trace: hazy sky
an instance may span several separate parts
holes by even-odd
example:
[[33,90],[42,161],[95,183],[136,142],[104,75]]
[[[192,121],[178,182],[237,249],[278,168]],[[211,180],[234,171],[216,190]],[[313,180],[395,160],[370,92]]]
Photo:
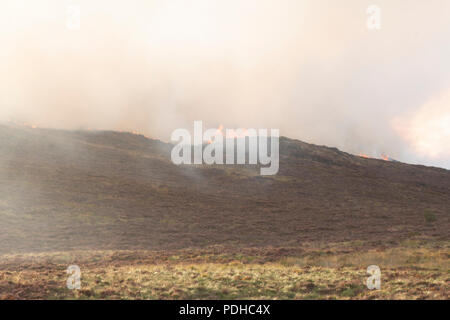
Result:
[[[169,142],[172,130],[182,127],[191,129],[194,120],[204,120],[206,127],[245,128],[279,128],[282,135],[314,143],[337,147],[345,151],[378,157],[383,153],[402,161],[450,168],[450,1],[446,0],[341,0],[188,0],[109,1],[98,0],[74,1],[54,0],[0,0],[0,121],[23,121],[46,127],[135,130]],[[381,30],[368,30],[366,9],[374,3],[381,9]],[[80,5],[80,30],[67,28],[69,5]]]

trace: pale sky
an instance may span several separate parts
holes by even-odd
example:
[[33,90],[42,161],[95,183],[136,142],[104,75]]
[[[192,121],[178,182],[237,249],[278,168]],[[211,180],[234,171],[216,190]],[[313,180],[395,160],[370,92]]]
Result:
[[[278,128],[282,135],[312,143],[337,147],[344,151],[376,157],[385,154],[401,161],[450,168],[450,0],[384,0],[376,1],[354,0],[221,0],[86,1],[42,0],[0,0],[0,120],[25,121],[42,127],[108,129],[138,131],[167,142],[175,128],[192,128],[193,120],[203,120],[207,127],[244,128]],[[381,29],[369,30],[366,23],[369,16],[366,12],[369,5],[377,5],[381,11]],[[80,30],[67,29],[69,5],[80,5]]]

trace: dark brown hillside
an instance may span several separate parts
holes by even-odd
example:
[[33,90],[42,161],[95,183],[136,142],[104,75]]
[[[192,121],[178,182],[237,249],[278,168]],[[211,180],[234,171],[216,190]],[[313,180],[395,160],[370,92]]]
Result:
[[190,247],[202,247],[219,244],[238,247],[273,246],[292,246],[309,242],[336,242],[360,240],[387,246],[412,237],[450,239],[450,171],[442,169],[357,157],[332,148],[317,146],[285,138],[280,141],[280,170],[277,176],[261,177],[257,168],[245,166],[174,166],[169,159],[171,145],[129,133],[35,129],[2,125],[0,131],[0,253],[80,249],[174,249]]

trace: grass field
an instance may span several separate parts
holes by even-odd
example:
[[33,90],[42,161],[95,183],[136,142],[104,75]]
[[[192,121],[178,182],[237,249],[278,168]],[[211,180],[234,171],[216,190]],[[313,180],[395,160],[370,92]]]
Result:
[[[388,249],[363,249],[349,250],[349,244],[322,247],[248,249],[235,251],[220,247],[215,247],[203,250],[189,250],[156,252],[136,251],[81,251],[37,254],[5,255],[0,257],[0,299],[7,299],[448,299],[450,279],[449,243],[426,242],[405,242],[402,246]],[[366,269],[371,263],[381,267],[381,290],[369,290],[366,286]],[[77,264],[81,270],[81,290],[69,290],[66,286],[67,277],[66,268],[72,264]]]

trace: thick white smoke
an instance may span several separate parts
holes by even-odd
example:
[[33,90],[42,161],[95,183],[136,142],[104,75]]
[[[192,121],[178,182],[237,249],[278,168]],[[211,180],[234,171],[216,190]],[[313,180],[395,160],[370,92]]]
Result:
[[[450,89],[450,3],[445,0],[424,1],[380,0],[376,2],[381,10],[381,30],[368,31],[366,8],[373,3],[365,0],[331,1],[270,0],[218,1],[209,0],[127,1],[81,0],[65,1],[49,0],[35,1],[1,0],[0,20],[0,121],[17,120],[48,127],[134,130],[168,141],[172,130],[180,127],[191,128],[194,120],[202,120],[209,126],[279,128],[282,135],[320,144],[335,146],[353,153],[361,152],[374,156],[384,153],[400,160],[450,167],[450,156],[448,152],[450,103],[446,94]],[[81,6],[80,30],[66,29],[67,8],[69,4]]]

